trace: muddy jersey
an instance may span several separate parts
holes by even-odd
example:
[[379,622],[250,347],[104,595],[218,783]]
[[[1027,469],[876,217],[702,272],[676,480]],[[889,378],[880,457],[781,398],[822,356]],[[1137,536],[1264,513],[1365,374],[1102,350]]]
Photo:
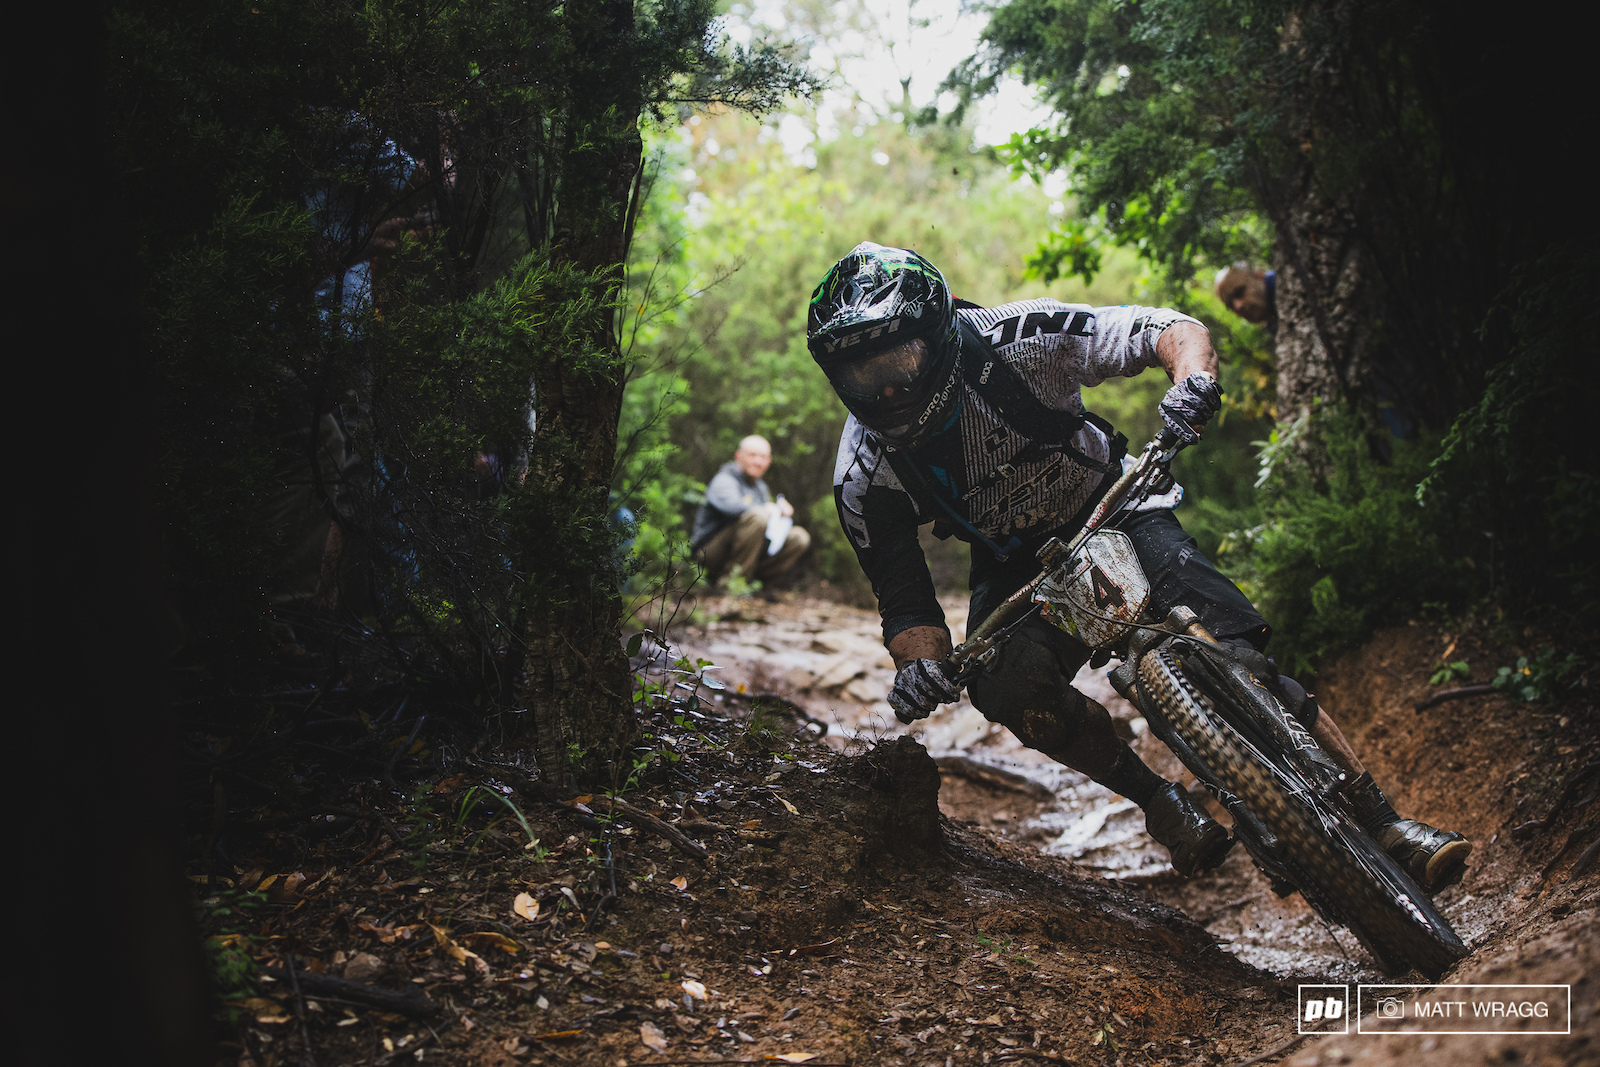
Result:
[[[963,380],[961,401],[951,425],[916,453],[915,467],[925,484],[907,491],[890,460],[886,443],[851,416],[843,431],[835,469],[835,497],[841,523],[878,598],[886,641],[910,626],[945,625],[916,534],[918,525],[953,518],[937,501],[942,500],[982,536],[1000,545],[1015,537],[1028,541],[1059,530],[1085,509],[1117,464],[1110,436],[1087,420],[1062,448],[1040,449],[1011,426],[971,383]],[[1155,346],[1161,334],[1176,321],[1197,322],[1173,310],[1129,305],[1095,308],[1046,298],[956,312],[983,335],[1045,409],[1061,412],[1068,424],[1079,422],[1084,412],[1081,388],[1160,366]],[[1180,489],[1144,507],[1173,507]],[[970,541],[977,539],[956,522],[956,535]]]

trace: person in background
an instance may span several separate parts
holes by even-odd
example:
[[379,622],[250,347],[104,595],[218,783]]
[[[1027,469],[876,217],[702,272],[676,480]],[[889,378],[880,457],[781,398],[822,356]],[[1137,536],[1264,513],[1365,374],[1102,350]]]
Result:
[[[793,506],[780,496],[774,500],[763,478],[773,459],[769,441],[753,434],[741,440],[733,460],[723,465],[707,485],[705,501],[696,513],[691,543],[709,581],[714,583],[736,566],[746,580],[770,580],[789,572],[810,545],[810,536],[802,527],[792,525]],[[775,536],[769,541],[769,522]],[[776,546],[770,542],[781,537]],[[776,518],[790,522],[772,522]]]
[[1252,323],[1265,325],[1270,333],[1276,333],[1277,315],[1275,303],[1276,271],[1251,268],[1247,262],[1241,261],[1219,270],[1214,285],[1216,295],[1222,303],[1240,317]]

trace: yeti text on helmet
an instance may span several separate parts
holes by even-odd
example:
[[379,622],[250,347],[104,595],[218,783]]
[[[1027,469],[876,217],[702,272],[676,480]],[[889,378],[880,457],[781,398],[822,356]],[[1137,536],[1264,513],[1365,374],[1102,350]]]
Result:
[[866,426],[885,437],[907,443],[944,427],[955,405],[959,343],[953,302],[943,276],[931,263],[913,251],[862,242],[834,266],[812,294],[808,318],[808,349],[848,408]]

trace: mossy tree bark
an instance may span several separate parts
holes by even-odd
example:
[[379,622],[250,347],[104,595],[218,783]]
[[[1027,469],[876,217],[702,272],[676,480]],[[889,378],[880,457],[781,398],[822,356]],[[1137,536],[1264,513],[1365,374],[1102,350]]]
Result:
[[594,5],[591,17],[574,21],[574,48],[586,78],[574,95],[560,176],[552,260],[587,290],[590,309],[542,364],[535,383],[537,420],[528,482],[552,534],[524,608],[526,668],[522,705],[531,717],[529,727],[546,780],[565,785],[569,779],[596,780],[613,768],[636,734],[627,668],[620,642],[621,605],[608,504],[624,385],[623,360],[616,328],[615,302],[622,283],[642,169],[642,140],[638,124],[644,100],[629,40],[636,32],[632,0],[605,0]]

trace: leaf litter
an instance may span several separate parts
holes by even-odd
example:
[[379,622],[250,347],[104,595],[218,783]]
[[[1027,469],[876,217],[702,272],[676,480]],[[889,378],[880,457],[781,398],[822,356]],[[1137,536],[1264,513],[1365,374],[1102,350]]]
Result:
[[[191,873],[211,942],[258,965],[349,979],[398,995],[414,990],[439,1007],[422,1031],[413,1016],[327,993],[296,996],[286,982],[241,976],[232,999],[226,1062],[267,1067],[299,1059],[303,1033],[318,1063],[388,1062],[395,1057],[464,1064],[652,1062],[653,1058],[831,1064],[979,1062],[1020,1057],[1098,1063],[1110,1048],[1151,1063],[1235,1059],[1272,1046],[1293,1022],[1294,982],[1254,970],[1226,953],[1195,923],[1141,891],[1093,876],[1069,861],[939,814],[940,771],[921,747],[903,738],[834,752],[800,718],[774,735],[751,730],[750,698],[732,686],[700,702],[688,728],[658,707],[646,729],[675,740],[621,795],[633,808],[697,840],[710,858],[703,866],[656,830],[592,795],[580,806],[545,797],[512,751],[431,744],[436,766],[401,783],[306,773],[326,807],[376,813],[317,839],[264,810],[230,842],[232,868]],[[461,798],[473,788],[507,798],[510,804],[479,804],[452,826]]]

